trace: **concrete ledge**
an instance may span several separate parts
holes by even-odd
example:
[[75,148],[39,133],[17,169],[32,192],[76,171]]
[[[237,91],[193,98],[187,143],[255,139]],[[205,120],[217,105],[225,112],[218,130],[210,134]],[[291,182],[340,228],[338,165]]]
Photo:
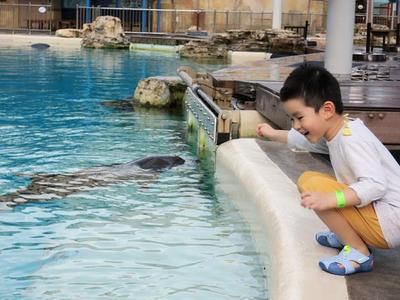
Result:
[[132,51],[152,51],[170,53],[176,54],[179,50],[180,46],[161,45],[155,44],[135,43],[130,43],[129,50]]
[[48,44],[52,47],[71,48],[81,48],[81,38],[63,38],[54,36],[44,35],[38,35],[16,34],[0,34],[0,45],[5,46],[30,46],[36,43],[44,43]]
[[[348,299],[348,295],[345,278],[330,275],[320,270],[317,263],[321,257],[335,255],[337,251],[319,246],[314,240],[315,231],[326,230],[325,225],[310,211],[303,209],[299,204],[299,195],[295,184],[281,169],[277,164],[272,161],[260,147],[255,139],[236,139],[223,144],[217,148],[216,165],[217,184],[234,202],[246,219],[247,206],[252,206],[262,220],[263,232],[267,241],[264,245],[265,249],[259,249],[261,253],[267,253],[268,258],[264,258],[266,265],[270,298],[286,300],[291,299]],[[296,164],[296,152],[288,158],[288,163]],[[287,149],[284,145],[280,146],[275,143],[269,142],[276,147],[283,147]],[[249,196],[244,198],[244,194]]]
[[272,54],[273,53],[263,52],[258,52],[238,51],[230,51],[232,50],[228,51],[228,62],[232,65],[245,65],[251,62],[267,60],[269,60]]

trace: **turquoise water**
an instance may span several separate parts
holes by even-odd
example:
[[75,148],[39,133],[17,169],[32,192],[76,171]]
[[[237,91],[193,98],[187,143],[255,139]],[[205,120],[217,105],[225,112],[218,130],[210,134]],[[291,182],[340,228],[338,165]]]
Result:
[[[132,95],[138,79],[154,75],[174,75],[178,66],[185,63],[172,56],[121,51],[55,50],[38,51],[28,48],[0,48],[0,194],[12,192],[29,184],[29,180],[17,174],[74,172],[89,167],[125,162],[150,155],[175,154],[185,159],[185,164],[165,172],[151,182],[131,182],[93,189],[48,202],[33,202],[11,208],[2,207],[0,214],[0,299],[263,299],[267,297],[263,267],[252,240],[248,224],[243,221],[233,204],[222,196],[217,198],[214,192],[213,165],[206,160],[198,161],[193,149],[185,140],[185,122],[181,113],[145,110],[126,112],[108,109],[100,105],[101,101],[127,98]],[[208,69],[216,66],[201,66]]]

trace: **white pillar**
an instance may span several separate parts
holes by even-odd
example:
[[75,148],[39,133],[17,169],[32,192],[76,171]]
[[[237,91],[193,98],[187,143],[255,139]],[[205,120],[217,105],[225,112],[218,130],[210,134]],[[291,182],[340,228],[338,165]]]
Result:
[[355,17],[355,0],[329,0],[328,3],[327,32],[326,39],[325,66],[330,72],[343,78],[350,78],[352,66],[353,40]]
[[282,0],[273,0],[273,5],[272,28],[274,29],[281,29],[282,27]]
[[366,24],[371,23],[371,26],[373,23],[373,16],[374,4],[374,0],[367,0],[366,15]]

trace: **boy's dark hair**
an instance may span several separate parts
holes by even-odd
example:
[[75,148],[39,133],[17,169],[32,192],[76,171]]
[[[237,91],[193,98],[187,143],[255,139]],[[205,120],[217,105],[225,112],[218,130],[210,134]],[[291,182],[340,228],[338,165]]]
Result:
[[343,106],[339,84],[335,77],[323,67],[314,66],[307,64],[303,64],[293,71],[292,71],[285,81],[283,86],[280,91],[280,98],[282,102],[284,102],[294,98],[303,98],[306,106],[315,108],[315,112],[318,112],[322,105],[328,100],[333,102],[335,106],[337,114],[343,114]]

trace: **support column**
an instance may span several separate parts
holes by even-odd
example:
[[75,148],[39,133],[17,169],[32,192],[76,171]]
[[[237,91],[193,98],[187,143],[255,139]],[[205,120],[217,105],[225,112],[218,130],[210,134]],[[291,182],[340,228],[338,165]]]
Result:
[[400,47],[400,0],[397,0],[396,3],[396,13],[397,17],[396,28],[396,46],[399,47]]
[[161,0],[157,0],[157,11],[158,9],[157,14],[157,32],[160,32],[161,26]]
[[272,25],[272,29],[281,29],[282,27],[282,0],[273,0],[273,8]]
[[400,6],[399,8],[400,4],[400,0],[397,0],[396,3],[396,11],[397,19],[397,23],[400,23]]
[[325,67],[331,72],[341,78],[351,78],[353,46],[353,40],[355,17],[355,0],[329,0],[328,3],[327,32],[326,40]]
[[[146,10],[142,10],[141,27],[141,31],[143,32],[147,32],[148,24],[147,25],[148,19],[148,11]],[[142,0],[142,8],[144,9],[148,9],[148,1],[146,0]]]
[[367,0],[366,15],[366,24],[370,23],[372,26],[373,22],[373,16],[374,4],[374,0]]
[[86,11],[85,14],[85,23],[89,23],[94,21],[95,20],[91,20],[91,10],[90,8],[91,4],[91,0],[85,0]]

